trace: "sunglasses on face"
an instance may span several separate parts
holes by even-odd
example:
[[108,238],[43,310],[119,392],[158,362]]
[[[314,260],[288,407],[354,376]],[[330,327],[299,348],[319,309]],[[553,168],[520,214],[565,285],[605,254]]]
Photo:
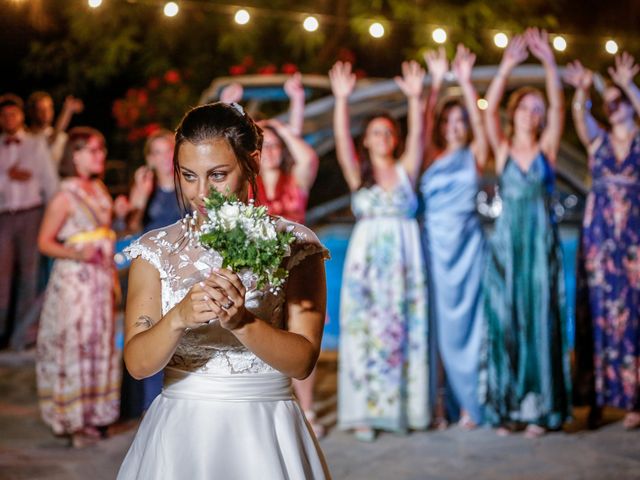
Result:
[[626,103],[625,99],[623,99],[623,98],[619,96],[615,98],[605,102],[604,105],[604,109],[606,113],[610,115],[617,111],[621,104]]

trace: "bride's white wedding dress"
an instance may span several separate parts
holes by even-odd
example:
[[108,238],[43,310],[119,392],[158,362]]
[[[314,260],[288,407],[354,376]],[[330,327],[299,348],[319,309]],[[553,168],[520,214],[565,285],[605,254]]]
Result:
[[[187,479],[191,480],[210,479],[240,480],[261,479],[327,479],[330,475],[318,443],[297,402],[293,397],[290,379],[267,364],[243,346],[235,336],[215,323],[185,332],[165,371],[164,389],[146,413],[118,474],[118,480]],[[179,222],[168,227],[149,232],[129,247],[127,252],[132,258],[141,257],[154,266],[160,274],[162,289],[162,313],[166,313],[184,297],[192,285],[206,277],[213,266],[219,266],[222,260],[217,254],[199,247],[195,240],[189,240],[183,223]],[[279,328],[286,328],[285,296],[283,288],[279,293],[251,290],[246,293],[246,306],[255,315]],[[328,258],[328,251],[322,246],[313,232],[303,226],[279,219],[277,228],[292,229],[296,237],[285,267],[290,270],[306,257],[318,253]]]

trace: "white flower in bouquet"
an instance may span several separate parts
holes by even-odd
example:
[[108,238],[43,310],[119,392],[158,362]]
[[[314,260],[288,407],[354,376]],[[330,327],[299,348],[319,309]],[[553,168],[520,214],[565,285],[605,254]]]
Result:
[[197,232],[201,245],[217,252],[223,259],[222,267],[238,272],[242,277],[254,279],[256,288],[261,289],[268,286],[275,291],[282,286],[288,274],[282,266],[283,259],[290,254],[290,244],[296,239],[290,231],[277,231],[275,220],[269,216],[265,207],[257,207],[253,203],[245,204],[241,202],[233,195],[225,195],[213,189],[205,200],[207,219],[200,226]]

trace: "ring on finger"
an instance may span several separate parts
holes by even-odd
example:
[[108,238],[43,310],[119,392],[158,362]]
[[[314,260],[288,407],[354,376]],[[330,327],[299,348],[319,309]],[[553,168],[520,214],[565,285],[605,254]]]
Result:
[[223,309],[228,310],[231,306],[235,305],[234,304],[233,300],[229,299],[230,300],[223,305],[222,306]]

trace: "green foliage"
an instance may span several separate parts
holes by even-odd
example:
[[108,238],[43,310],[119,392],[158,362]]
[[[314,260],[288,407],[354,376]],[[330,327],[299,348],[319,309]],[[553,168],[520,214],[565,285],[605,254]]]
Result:
[[[290,251],[290,244],[296,239],[291,232],[275,230],[275,222],[267,213],[266,208],[239,203],[235,194],[224,194],[212,188],[205,201],[205,205],[208,211],[221,217],[221,209],[226,206],[239,206],[238,218],[234,218],[235,225],[230,227],[223,221],[213,221],[205,224],[204,233],[200,233],[199,240],[202,245],[215,251],[220,254],[223,260],[222,266],[237,272],[248,268],[257,278],[257,288],[261,289],[268,286],[277,288],[281,286],[288,273],[281,265],[285,257]],[[275,232],[274,238],[259,237],[255,233],[261,231],[261,226],[269,225]],[[246,223],[240,221],[241,217],[252,220]]]

